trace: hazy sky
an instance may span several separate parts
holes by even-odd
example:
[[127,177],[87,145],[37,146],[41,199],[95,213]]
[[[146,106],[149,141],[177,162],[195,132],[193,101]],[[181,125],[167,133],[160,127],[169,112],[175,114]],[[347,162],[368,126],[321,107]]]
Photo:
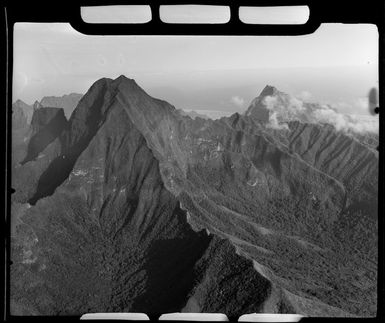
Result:
[[73,92],[85,93],[96,80],[102,77],[114,78],[122,74],[134,79],[151,95],[167,100],[178,108],[204,110],[239,111],[245,110],[252,99],[257,96],[266,84],[274,85],[280,90],[309,100],[333,104],[343,112],[366,113],[366,96],[370,88],[378,85],[378,33],[375,25],[324,24],[314,34],[303,36],[206,37],[168,36],[87,36],[77,32],[69,24],[57,23],[17,23],[14,29],[14,84],[13,101],[20,99],[30,104],[46,95],[61,95]]

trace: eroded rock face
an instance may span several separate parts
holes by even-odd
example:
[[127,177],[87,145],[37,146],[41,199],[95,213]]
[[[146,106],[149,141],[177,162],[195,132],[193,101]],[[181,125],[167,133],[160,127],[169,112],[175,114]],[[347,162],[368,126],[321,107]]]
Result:
[[24,128],[17,130],[13,130],[12,145],[12,187],[17,191],[12,195],[13,201],[24,203],[29,200],[35,192],[37,184],[41,176],[49,166],[51,162],[59,153],[61,144],[59,139],[60,135],[68,125],[62,109],[50,108],[42,108],[34,111],[31,124],[27,124]]
[[[293,124],[286,130],[266,128],[251,116],[235,115],[215,121],[185,117],[167,102],[150,97],[132,80],[121,76],[115,80],[101,79],[93,85],[79,103],[65,128],[56,139],[44,149],[51,151],[49,159],[27,193],[19,194],[12,216],[17,219],[12,244],[11,290],[12,310],[15,314],[80,314],[90,311],[135,311],[156,314],[174,311],[207,312],[223,312],[231,316],[254,312],[298,312],[308,315],[371,315],[375,312],[376,286],[376,208],[367,208],[367,202],[376,200],[376,186],[369,184],[376,177],[378,156],[365,146],[355,146],[350,137],[341,137],[331,129],[311,128],[303,138]],[[342,163],[351,163],[357,156],[359,160],[344,173],[342,164],[337,168],[326,158],[334,155]],[[333,139],[327,147],[322,146],[326,136]],[[361,243],[351,244],[361,236],[366,238]],[[35,161],[22,166],[35,168]],[[361,185],[357,179],[366,181],[368,185]],[[365,160],[371,161],[364,168]],[[365,221],[359,217],[365,214]]]
[[76,107],[83,95],[82,94],[74,93],[69,93],[71,94],[67,94],[60,97],[52,96],[47,96],[42,98],[40,102],[40,104],[44,107],[51,107],[62,108],[64,111],[66,118],[69,119],[72,113]]
[[12,143],[12,169],[18,164],[25,158],[26,150],[30,136],[31,136],[30,124],[32,117],[33,112],[33,108],[22,101],[18,100],[12,104]]
[[[159,164],[147,147],[144,138],[131,122],[123,108],[115,107],[106,114],[100,126],[78,157],[68,177],[59,185],[51,196],[39,199],[36,205],[26,210],[17,229],[13,251],[15,265],[12,272],[13,281],[19,281],[13,287],[14,310],[26,313],[57,314],[78,314],[90,311],[142,311],[153,314],[179,310],[185,306],[189,295],[200,283],[204,284],[204,293],[221,293],[222,285],[226,285],[227,293],[233,293],[233,289],[243,280],[252,281],[263,290],[263,294],[242,294],[239,299],[256,312],[269,293],[270,283],[253,270],[252,262],[235,254],[235,250],[228,241],[208,236],[204,231],[195,232],[186,221],[185,211],[180,209],[178,200],[164,187],[159,171]],[[200,308],[215,312],[226,309],[226,294],[216,302],[208,303],[208,295],[195,298]],[[76,147],[83,137],[79,134],[76,140],[68,140]],[[219,274],[207,280],[207,273],[210,269]],[[241,311],[234,304],[230,313],[237,314]],[[28,287],[24,290],[18,287],[21,281]],[[72,150],[67,146],[65,151]]]
[[21,163],[24,164],[32,160],[36,159],[41,152],[51,143],[66,129],[67,125],[67,119],[65,118],[63,109],[55,108],[42,108],[35,110],[31,122],[31,128],[32,132],[31,137],[29,141],[27,150],[27,154],[25,158]]
[[12,125],[13,129],[17,129],[23,127],[25,127],[30,124],[32,118],[33,112],[33,108],[21,100],[17,100],[12,106]]

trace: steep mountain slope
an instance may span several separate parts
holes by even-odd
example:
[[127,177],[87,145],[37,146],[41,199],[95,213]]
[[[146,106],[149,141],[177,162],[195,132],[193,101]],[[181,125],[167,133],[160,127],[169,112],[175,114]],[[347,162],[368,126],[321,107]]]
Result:
[[15,167],[26,158],[29,140],[31,139],[32,133],[31,123],[34,112],[42,108],[63,108],[65,117],[69,119],[72,112],[82,97],[82,94],[72,93],[61,97],[50,96],[42,98],[40,102],[36,100],[32,106],[25,103],[21,100],[17,100],[12,106],[12,165]]
[[310,120],[311,112],[318,108],[317,105],[309,103],[305,103],[290,95],[280,91],[271,85],[267,85],[257,97],[253,100],[245,113],[245,115],[264,123],[270,123],[270,126],[277,127],[279,122],[295,120],[303,122],[309,122]]
[[13,197],[13,201],[24,201],[35,191],[35,186],[40,178],[60,149],[60,141],[57,139],[67,126],[67,122],[62,109],[54,108],[39,108],[34,111],[30,126],[26,125],[22,130],[25,134],[23,138],[23,145],[19,145],[17,150],[13,147],[17,153],[17,158],[13,158],[12,186],[16,191]]
[[23,127],[27,124],[30,124],[32,118],[33,112],[33,108],[21,100],[17,100],[16,102],[12,104],[12,109],[13,115],[12,120],[14,128],[18,128]]
[[52,142],[63,132],[67,125],[67,119],[65,118],[63,109],[55,108],[40,108],[34,112],[31,123],[32,134],[28,145],[27,154],[25,158],[20,164],[24,164],[29,161],[33,160]]
[[[376,215],[378,178],[378,153],[374,146],[378,143],[378,135],[370,132],[352,132],[347,129],[338,132],[333,125],[313,122],[305,123],[298,121],[298,111],[290,118],[281,117],[280,110],[285,109],[285,105],[280,106],[274,105],[274,112],[278,112],[279,118],[286,121],[284,129],[263,128],[263,132],[267,134],[272,140],[278,142],[307,163],[319,170],[342,182],[349,193],[347,204],[353,200],[365,201],[368,208],[373,210],[368,212]],[[248,112],[252,117],[248,124],[243,120],[244,124],[238,123],[236,127],[254,133],[262,128],[255,127],[254,121],[261,122],[252,115],[254,109],[258,110],[262,108],[251,105]],[[283,95],[288,101],[293,101],[293,98],[274,89],[270,100],[278,103]],[[263,94],[268,87],[266,87],[257,100],[267,101]],[[310,113],[308,104],[299,103],[306,111]],[[312,104],[313,109],[317,109],[317,104]],[[315,114],[307,113],[310,117]]]
[[52,96],[46,96],[41,99],[40,103],[42,107],[51,107],[62,108],[67,119],[69,119],[73,111],[76,107],[83,95],[82,94],[74,93],[69,93],[71,94],[67,94],[60,97]]
[[39,109],[43,107],[39,101],[37,100],[36,99],[33,105],[33,109],[34,111]]
[[[145,140],[135,127],[121,107],[110,108],[110,89],[100,90],[108,85],[109,80],[101,80],[79,107],[70,122],[69,130],[62,135],[63,153],[67,153],[67,163],[73,164],[70,152],[76,151],[78,155],[69,175],[52,196],[40,200],[20,217],[14,244],[14,265],[12,269],[13,285],[13,308],[17,313],[72,314],[101,310],[119,311],[126,310],[156,313],[180,310],[185,304],[188,295],[201,280],[205,285],[204,290],[212,295],[218,294],[218,299],[214,302],[203,296],[195,296],[194,308],[210,311],[227,311],[238,316],[242,310],[259,311],[271,289],[270,283],[253,269],[252,262],[236,255],[235,250],[228,242],[208,235],[204,232],[194,232],[187,223],[185,212],[180,209],[178,201],[165,189],[160,176],[157,161],[145,144]],[[233,302],[228,302],[227,294],[232,294],[239,282],[250,282]],[[218,272],[218,264],[222,264],[221,272],[210,277],[210,282],[204,280],[208,271]],[[52,167],[68,169],[61,164]],[[73,129],[81,130],[75,134]],[[237,300],[244,306],[239,307]],[[87,148],[82,142],[87,141]]]
[[29,139],[30,133],[29,125],[31,121],[33,112],[33,108],[22,101],[18,99],[12,106],[12,165],[13,167],[22,160],[25,156],[25,152],[27,147],[27,143]]
[[[372,252],[363,258],[367,246],[376,247],[375,212],[369,215],[371,223],[364,225],[366,244],[353,244],[356,255],[353,259],[346,250],[344,236],[335,234],[350,225],[348,209],[355,212],[358,195],[355,190],[366,194],[363,200],[376,199],[376,185],[357,187],[357,181],[344,181],[369,169],[353,167],[349,176],[339,176],[325,159],[314,161],[298,148],[307,145],[296,143],[294,133],[287,143],[281,130],[267,128],[252,116],[235,115],[215,121],[185,117],[167,102],[150,97],[132,80],[121,76],[115,80],[101,79],[92,86],[72,114],[67,127],[44,149],[52,152],[44,170],[28,192],[14,200],[11,281],[12,310],[16,313],[45,314],[79,314],[89,311],[139,311],[156,314],[172,311],[223,312],[231,316],[254,312],[297,312],[309,315],[373,315],[375,308],[376,276],[376,253]],[[375,176],[377,164],[371,162],[369,176]],[[377,157],[367,152],[369,159]]]

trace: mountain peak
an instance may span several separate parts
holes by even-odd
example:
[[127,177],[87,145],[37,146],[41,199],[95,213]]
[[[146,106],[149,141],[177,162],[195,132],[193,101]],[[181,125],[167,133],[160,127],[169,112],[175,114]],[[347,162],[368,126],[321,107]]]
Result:
[[82,94],[75,93],[71,93],[69,94],[65,94],[59,97],[60,96],[46,96],[41,99],[40,103],[42,107],[48,107],[63,108],[66,118],[69,119],[73,111],[83,96]]
[[260,94],[260,95],[255,98],[251,103],[246,113],[247,116],[253,116],[254,118],[263,122],[268,122],[269,120],[270,113],[266,106],[265,102],[265,98],[271,96],[276,96],[281,93],[276,87],[270,85],[266,85]]
[[19,99],[18,99],[13,103],[18,105],[23,104],[27,104],[25,102]]
[[11,105],[16,106],[17,106],[21,108],[26,109],[31,108],[31,106],[30,106],[26,103],[20,99],[18,99]]
[[260,97],[271,96],[276,94],[279,93],[279,92],[276,87],[270,85],[266,85],[265,87],[260,94]]
[[138,85],[134,79],[129,78],[124,75],[120,75],[120,76],[113,80],[111,85],[116,88],[118,88],[122,91],[130,91],[135,93],[135,92],[139,91],[143,91],[143,89]]
[[114,82],[118,83],[127,82],[136,84],[135,80],[127,77],[126,76],[122,74],[123,75],[121,75],[114,80]]
[[116,80],[133,80],[129,78],[128,78],[123,74],[120,75],[120,76],[115,79]]
[[36,110],[42,108],[42,106],[40,102],[36,100],[33,105],[33,109]]

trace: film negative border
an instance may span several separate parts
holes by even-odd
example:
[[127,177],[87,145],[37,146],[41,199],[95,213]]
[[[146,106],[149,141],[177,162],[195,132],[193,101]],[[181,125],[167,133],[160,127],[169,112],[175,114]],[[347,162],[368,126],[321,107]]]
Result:
[[[230,6],[231,18],[229,23],[217,25],[204,24],[200,25],[172,24],[166,24],[160,21],[159,14],[159,5],[164,4],[192,4],[192,1],[183,0],[179,1],[125,1],[117,0],[112,2],[98,1],[80,1],[74,4],[58,3],[41,4],[35,3],[23,4],[17,1],[6,1],[3,8],[2,19],[3,65],[3,92],[6,108],[3,112],[2,122],[4,151],[3,159],[6,172],[2,173],[4,186],[3,203],[6,216],[4,220],[2,255],[3,266],[5,274],[4,307],[3,319],[9,321],[34,321],[51,320],[53,317],[10,317],[9,312],[9,258],[9,240],[10,226],[9,219],[11,190],[11,179],[7,171],[11,162],[10,154],[11,140],[9,133],[11,133],[11,102],[13,42],[12,38],[13,26],[14,22],[69,22],[77,31],[91,35],[302,35],[314,32],[321,23],[331,22],[346,23],[367,23],[376,24],[379,30],[380,37],[379,42],[379,78],[380,84],[379,107],[384,106],[384,84],[385,64],[384,45],[385,2],[379,1],[333,1],[329,0],[321,1],[285,1],[281,0],[271,1],[206,1],[202,0],[193,4],[222,5]],[[308,5],[310,9],[310,17],[307,23],[303,25],[283,25],[277,26],[244,24],[238,20],[238,6],[256,6]],[[87,24],[80,17],[80,6],[108,5],[121,5],[150,4],[152,11],[152,19],[149,23],[137,25],[95,24]],[[385,312],[382,306],[385,302],[384,266],[384,218],[380,215],[384,214],[383,199],[385,186],[384,181],[384,152],[383,148],[385,123],[383,113],[380,113],[380,132],[379,203],[378,207],[379,223],[378,305],[377,320],[385,318]],[[55,321],[79,320],[79,317],[55,317]],[[318,318],[304,318],[304,322],[320,322],[326,320]],[[151,321],[158,318],[150,317]]]

